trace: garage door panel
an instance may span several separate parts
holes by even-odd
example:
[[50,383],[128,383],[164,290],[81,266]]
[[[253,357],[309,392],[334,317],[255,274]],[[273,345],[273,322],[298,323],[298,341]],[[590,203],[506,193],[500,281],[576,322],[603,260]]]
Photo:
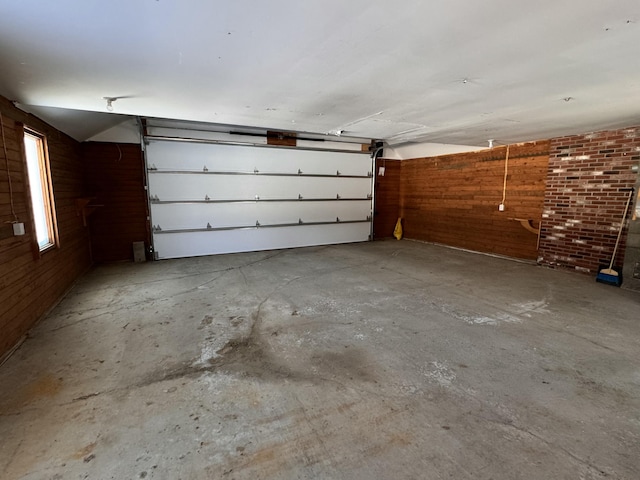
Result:
[[366,240],[369,233],[369,224],[364,223],[356,224],[307,226],[303,227],[260,228],[240,230],[205,232],[156,234],[154,241],[155,249],[160,259],[209,255],[213,252],[218,254],[244,252],[320,245],[317,239],[322,238],[322,245],[359,242]]
[[164,141],[156,140],[145,146],[154,248],[159,259],[362,241],[368,241],[371,229],[371,198],[372,194],[371,159],[367,154],[310,150]]
[[204,200],[207,196],[212,200],[244,200],[255,199],[256,195],[261,199],[296,199],[300,194],[304,198],[336,198],[338,195],[343,198],[367,198],[371,191],[370,179],[347,178],[279,177],[257,176],[217,175],[161,174],[152,172],[149,176],[149,191],[152,196],[156,196],[162,201]]
[[368,156],[356,153],[332,152],[316,151],[223,145],[170,142],[154,142],[147,146],[148,157],[153,159],[148,163],[161,171],[173,171],[178,170],[200,172],[206,167],[208,171],[225,172],[252,172],[257,169],[260,173],[282,173],[297,174],[300,169],[305,174],[335,175],[339,170],[341,175],[350,175],[367,176],[371,170],[371,162]]
[[251,226],[258,222],[263,225],[289,223],[295,223],[301,220],[305,223],[314,222],[332,222],[338,218],[342,221],[357,220],[365,220],[370,214],[370,203],[366,202],[335,202],[331,205],[327,205],[323,202],[291,203],[280,203],[277,207],[268,203],[238,204],[176,204],[162,205],[155,209],[153,219],[155,225],[160,225],[163,230],[206,228],[207,224],[213,227]]

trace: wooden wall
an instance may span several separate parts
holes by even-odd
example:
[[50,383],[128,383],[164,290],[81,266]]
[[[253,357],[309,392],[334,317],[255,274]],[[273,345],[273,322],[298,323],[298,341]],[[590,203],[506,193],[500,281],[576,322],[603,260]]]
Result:
[[[378,158],[376,161],[375,173],[375,195],[374,218],[374,239],[377,240],[388,238],[392,238],[395,225],[400,212],[400,190],[401,168],[401,161],[395,160],[387,160]],[[384,176],[378,175],[380,167],[384,166],[385,170]]]
[[144,167],[142,151],[138,144],[125,144],[90,142],[82,144],[82,154],[85,171],[86,187],[93,204],[99,205],[88,219],[91,235],[92,254],[94,262],[128,261],[133,259],[132,243],[136,241],[144,241],[147,248],[150,244],[150,233],[147,220],[148,215],[144,176]]
[[[20,221],[25,223],[26,235],[16,237],[12,235],[12,227],[5,222],[12,222],[7,164],[4,148],[0,148],[0,268],[2,273],[0,277],[0,358],[45,314],[50,310],[73,283],[90,265],[89,234],[76,210],[76,199],[84,195],[82,166],[78,143],[40,120],[15,108],[8,100],[0,96],[0,109],[4,125],[4,131],[15,210]],[[22,151],[22,139],[16,129],[19,122],[47,135],[53,188],[59,235],[59,247],[45,252],[38,258],[33,249],[34,227],[29,215],[28,190],[25,185],[26,174]],[[0,135],[0,145],[4,141]]]
[[526,259],[536,259],[538,235],[526,229],[517,219],[530,220],[533,228],[537,231],[542,216],[549,152],[549,141],[511,145],[509,151],[506,202],[504,212],[499,212],[498,207],[502,199],[506,146],[474,152],[401,161],[400,196],[400,214],[403,218],[404,238],[416,239],[479,251]]

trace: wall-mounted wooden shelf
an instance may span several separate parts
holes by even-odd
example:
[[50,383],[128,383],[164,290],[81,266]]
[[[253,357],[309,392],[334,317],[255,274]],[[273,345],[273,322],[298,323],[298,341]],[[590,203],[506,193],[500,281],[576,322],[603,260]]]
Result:
[[539,226],[535,228],[533,224],[534,220],[530,219],[514,218],[509,218],[510,220],[514,220],[519,222],[526,230],[534,234],[538,235],[539,233]]

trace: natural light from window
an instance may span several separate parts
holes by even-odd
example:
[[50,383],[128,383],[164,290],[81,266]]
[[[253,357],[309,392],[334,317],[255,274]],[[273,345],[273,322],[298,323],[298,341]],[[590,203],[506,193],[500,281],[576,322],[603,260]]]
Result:
[[40,251],[47,249],[55,244],[53,221],[53,214],[49,189],[49,175],[45,152],[45,145],[44,138],[34,133],[25,132],[24,138],[25,150],[28,172],[30,190],[37,240]]

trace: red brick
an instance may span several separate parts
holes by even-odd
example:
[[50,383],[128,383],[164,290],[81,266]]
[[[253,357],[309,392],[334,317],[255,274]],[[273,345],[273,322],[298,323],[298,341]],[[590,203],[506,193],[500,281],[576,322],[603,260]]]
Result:
[[[551,139],[549,165],[544,206],[545,213],[552,212],[542,220],[540,245],[539,262],[555,266],[579,267],[594,272],[603,261],[607,261],[613,252],[617,232],[610,227],[618,226],[628,198],[627,193],[619,190],[633,186],[638,175],[631,169],[639,160],[632,155],[640,151],[640,127],[622,129]],[[623,257],[625,233],[617,258],[619,263]],[[568,225],[568,220],[581,220],[578,224]],[[593,175],[593,171],[604,173],[600,175]],[[563,172],[553,172],[561,168]],[[552,241],[549,236],[556,237]]]

